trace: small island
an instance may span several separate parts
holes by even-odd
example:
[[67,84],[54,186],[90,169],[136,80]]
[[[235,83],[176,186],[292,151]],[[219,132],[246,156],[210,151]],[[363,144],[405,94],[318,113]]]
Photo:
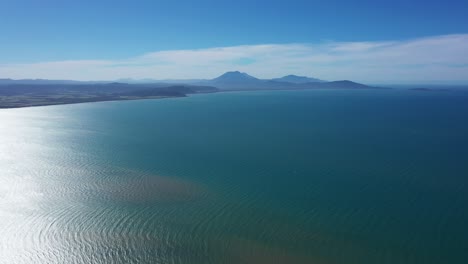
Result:
[[428,88],[410,88],[412,89],[408,89],[414,91],[427,92],[431,92],[435,91],[438,92],[443,92],[450,91],[449,89],[445,89],[444,87],[444,89]]

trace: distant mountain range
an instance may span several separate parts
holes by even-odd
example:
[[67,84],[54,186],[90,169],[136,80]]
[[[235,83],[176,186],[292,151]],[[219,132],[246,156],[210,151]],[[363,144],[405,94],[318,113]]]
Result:
[[[248,74],[237,71],[231,71],[211,80],[199,79],[185,79],[187,80],[181,79],[158,80],[152,79],[135,79],[129,78],[116,80],[119,82],[134,83],[186,83],[213,82],[223,83],[228,82],[240,82],[244,80],[251,80],[249,81],[262,80]],[[273,81],[295,83],[321,82],[326,82],[319,79],[302,76],[288,75],[280,78],[269,79],[265,79],[262,81]]]
[[11,79],[0,79],[0,85],[83,85],[116,83],[123,84],[140,84],[151,85],[161,87],[170,84],[201,86],[210,86],[215,87],[221,90],[275,90],[298,89],[318,89],[322,88],[333,89],[364,89],[377,88],[349,81],[326,81],[315,78],[303,76],[289,75],[280,78],[266,79],[259,79],[246,73],[234,71],[224,73],[224,74],[216,78],[207,80],[201,79],[179,80],[165,80],[143,79],[139,80],[131,79],[120,79],[116,81],[84,81],[62,80],[32,79],[15,80]]
[[89,82],[66,80],[26,79],[22,80],[0,79],[0,108],[10,108],[91,102],[126,100],[151,99],[174,97],[181,97],[197,93],[213,93],[225,91],[285,90],[326,89],[379,89],[350,81],[333,81],[329,82],[309,77],[290,75],[273,79],[260,79],[238,71],[231,71],[211,80],[156,80],[146,79],[142,80],[122,79],[115,81],[87,81]]
[[289,75],[279,78],[275,78],[271,80],[274,81],[285,82],[301,84],[301,83],[320,82],[325,82],[325,81],[318,79],[309,77],[293,75]]
[[201,81],[193,83],[191,84],[200,85],[207,85],[216,87],[222,90],[267,90],[310,89],[318,89],[322,88],[333,89],[368,89],[377,88],[349,81],[333,81],[329,82],[314,78],[292,75],[285,76],[281,78],[269,79],[259,79],[245,73],[237,71],[233,71],[231,72],[227,72],[220,76],[214,79]]

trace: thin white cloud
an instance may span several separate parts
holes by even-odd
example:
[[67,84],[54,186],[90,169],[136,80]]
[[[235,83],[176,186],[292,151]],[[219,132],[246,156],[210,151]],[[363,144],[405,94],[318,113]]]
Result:
[[315,44],[284,44],[248,45],[188,50],[173,50],[148,53],[137,57],[121,60],[93,60],[59,61],[23,64],[0,64],[0,78],[36,78],[90,80],[110,80],[129,77],[134,78],[174,79],[183,78],[211,78],[231,70],[240,70],[262,78],[278,77],[287,74],[307,75],[329,80],[348,79],[364,82],[381,82],[445,81],[455,81],[468,80],[468,34],[438,36],[402,41],[368,42],[330,42]]

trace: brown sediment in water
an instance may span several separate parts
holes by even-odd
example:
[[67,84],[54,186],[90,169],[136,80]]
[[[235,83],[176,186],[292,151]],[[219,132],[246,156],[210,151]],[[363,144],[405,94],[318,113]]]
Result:
[[139,177],[134,179],[128,179],[115,182],[105,187],[105,191],[116,201],[130,202],[134,203],[157,202],[187,202],[199,199],[206,194],[206,189],[200,185],[190,181],[173,177],[153,175],[143,177]]

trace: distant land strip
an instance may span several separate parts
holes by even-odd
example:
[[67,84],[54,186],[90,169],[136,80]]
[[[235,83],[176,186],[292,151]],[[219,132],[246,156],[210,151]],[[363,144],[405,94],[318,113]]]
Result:
[[180,80],[178,84],[168,83],[133,83],[111,82],[88,82],[41,80],[22,80],[0,79],[0,108],[12,108],[80,103],[91,102],[150,99],[184,97],[190,94],[223,92],[228,91],[287,90],[322,89],[385,89],[387,88],[374,87],[350,81],[334,81],[328,82],[313,78],[291,75],[269,80],[261,80],[247,74],[235,71],[237,72],[228,72],[214,79],[208,80],[192,80],[188,81]]

